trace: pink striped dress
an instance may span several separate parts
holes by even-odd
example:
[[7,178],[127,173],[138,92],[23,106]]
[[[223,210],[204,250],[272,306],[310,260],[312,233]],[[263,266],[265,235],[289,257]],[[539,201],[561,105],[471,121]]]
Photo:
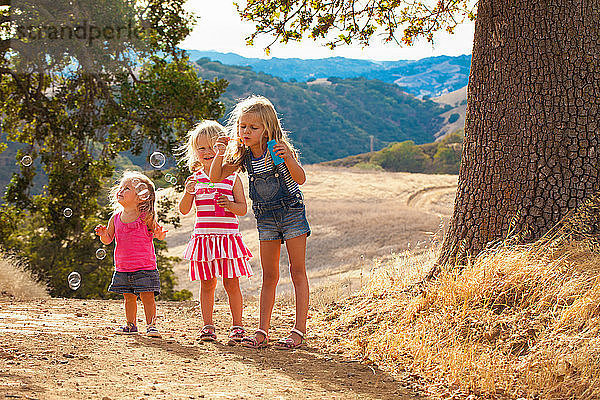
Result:
[[211,279],[215,277],[231,278],[243,276],[252,276],[253,274],[249,260],[253,255],[243,242],[239,227],[237,216],[231,212],[216,205],[214,198],[215,190],[233,202],[233,186],[238,173],[232,174],[219,183],[214,183],[214,187],[209,186],[210,181],[205,172],[201,171],[194,174],[197,179],[195,197],[196,217],[194,229],[191,238],[184,251],[183,259],[190,260],[190,279],[194,281]]

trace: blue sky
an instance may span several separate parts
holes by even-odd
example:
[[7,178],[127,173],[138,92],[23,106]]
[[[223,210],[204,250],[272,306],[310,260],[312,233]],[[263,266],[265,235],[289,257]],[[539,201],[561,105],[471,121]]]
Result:
[[[369,47],[362,49],[358,46],[347,47],[339,47],[333,51],[311,40],[305,40],[301,43],[275,44],[271,47],[271,57],[288,58],[322,58],[336,56],[364,59],[381,60],[419,59],[432,56],[471,54],[473,41],[474,23],[467,23],[458,27],[453,35],[442,33],[437,34],[434,45],[423,40],[410,47],[400,47],[395,44],[384,44],[380,39],[375,39]],[[205,50],[213,50],[221,52],[233,52],[246,57],[270,58],[264,54],[264,47],[273,40],[269,37],[265,37],[260,40],[255,41],[255,45],[251,47],[245,45],[245,37],[254,31],[252,23],[242,22],[237,14],[232,0],[187,0],[186,9],[196,14],[199,18],[198,23],[189,37],[181,44],[184,49]]]

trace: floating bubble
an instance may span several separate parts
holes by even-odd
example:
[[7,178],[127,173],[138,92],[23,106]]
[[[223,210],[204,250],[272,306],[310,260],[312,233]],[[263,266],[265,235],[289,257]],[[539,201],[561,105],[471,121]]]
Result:
[[144,189],[138,193],[138,197],[139,196],[141,200],[145,201],[149,199],[150,195],[150,191],[148,189]]
[[227,148],[227,147],[225,144],[217,142],[214,146],[213,148],[216,154],[216,155],[220,156],[224,155]]
[[173,177],[170,173],[166,173],[164,177],[165,181],[170,182]]
[[152,153],[149,159],[150,164],[155,168],[158,169],[165,165],[166,159],[166,158],[162,153],[158,152],[153,152],[155,153]]
[[26,167],[29,167],[32,163],[32,157],[28,155],[27,155],[21,158],[21,164]]
[[135,190],[139,198],[144,201],[148,199],[150,196],[150,192],[146,184],[142,182],[140,182],[135,186]]
[[72,209],[67,207],[63,211],[63,215],[68,218],[72,216],[73,212]]
[[69,287],[73,290],[77,290],[80,286],[81,282],[81,275],[77,272],[74,271],[69,274],[67,279]]
[[96,254],[96,258],[101,260],[105,258],[106,256],[106,251],[102,248],[98,249],[97,248]]
[[190,194],[194,194],[197,192],[198,182],[199,181],[193,181],[195,183],[193,186],[189,184],[185,186],[186,192],[188,192]]
[[170,181],[171,184],[176,185],[177,183],[177,178],[173,176]]

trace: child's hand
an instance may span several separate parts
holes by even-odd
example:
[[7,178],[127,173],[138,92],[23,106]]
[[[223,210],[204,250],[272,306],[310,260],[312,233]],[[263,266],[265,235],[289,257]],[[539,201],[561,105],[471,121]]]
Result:
[[288,146],[284,143],[280,143],[278,142],[273,146],[273,150],[277,156],[281,157],[282,159],[286,160],[292,156],[291,152]]
[[168,231],[169,230],[164,230],[163,227],[157,224],[156,225],[154,232],[153,237],[159,240],[164,240]]
[[196,186],[197,182],[195,177],[192,175],[186,179],[185,184],[184,183],[186,193],[193,194],[191,195],[195,194],[196,190]]
[[215,197],[217,204],[218,205],[222,207],[231,211],[230,208],[230,207],[232,203],[226,196],[221,194],[217,192],[215,195]]
[[100,224],[95,227],[95,233],[99,236],[107,236],[108,234],[108,228],[105,226]]

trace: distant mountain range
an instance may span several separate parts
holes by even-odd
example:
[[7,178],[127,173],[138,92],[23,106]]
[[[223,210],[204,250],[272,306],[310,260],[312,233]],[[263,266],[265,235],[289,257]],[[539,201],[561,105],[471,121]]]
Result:
[[428,100],[421,100],[404,92],[396,85],[366,78],[322,78],[309,82],[286,82],[279,78],[260,72],[255,72],[249,67],[227,65],[202,58],[197,61],[198,73],[201,78],[211,80],[217,78],[225,79],[230,83],[226,92],[221,98],[229,112],[237,100],[252,94],[263,95],[271,100],[281,117],[284,129],[289,130],[292,141],[300,149],[303,163],[313,163],[331,160],[369,151],[372,137],[373,149],[378,150],[393,142],[411,140],[418,144],[435,141],[434,133],[438,132],[445,124],[442,114],[450,110],[452,106]]
[[430,57],[419,60],[375,61],[335,57],[320,59],[278,58],[264,59],[243,57],[234,53],[223,53],[211,51],[186,50],[192,61],[204,58],[230,65],[251,67],[255,72],[261,72],[275,76],[287,81],[293,81],[304,82],[316,79],[333,77],[344,78],[352,78],[363,77],[369,79],[378,79],[384,82],[398,85],[404,91],[420,98],[427,97],[435,97],[467,86],[471,60],[471,55]]
[[[244,58],[234,54],[188,51],[202,79],[224,78],[230,83],[221,99],[229,112],[238,99],[254,94],[264,95],[272,101],[281,117],[284,128],[290,132],[291,140],[300,151],[302,163],[314,163],[333,160],[370,151],[382,149],[391,143],[411,140],[418,144],[429,143],[464,126],[465,90],[449,93],[465,86],[471,56],[449,57],[444,56],[414,61],[380,62],[347,59],[338,57],[320,60],[280,59],[265,60]],[[15,157],[19,144],[9,143],[8,149],[0,154],[0,188],[6,187],[13,171],[17,170]],[[135,164],[142,166],[146,163],[143,157],[123,153],[117,161],[119,165]],[[430,100],[415,98],[416,94],[427,97],[437,93],[445,93],[442,97]],[[40,190],[45,178],[41,172],[36,178],[36,190]],[[209,61],[220,56],[223,61]],[[407,75],[401,75],[398,71],[405,71]],[[225,65],[230,63],[247,65]]]

